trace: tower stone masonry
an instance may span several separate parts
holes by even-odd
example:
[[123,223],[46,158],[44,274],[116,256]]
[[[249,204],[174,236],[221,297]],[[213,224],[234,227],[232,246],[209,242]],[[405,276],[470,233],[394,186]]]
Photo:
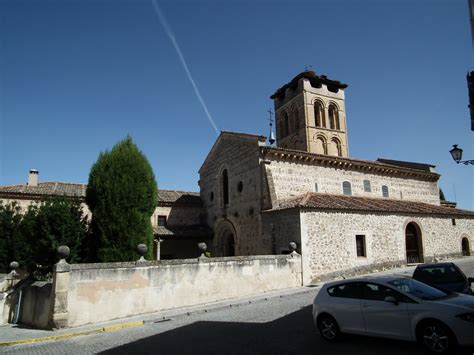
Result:
[[299,74],[286,84],[277,90],[271,97],[274,101],[276,117],[277,147],[333,156],[349,157],[344,90],[348,86],[338,81],[328,79],[325,75],[318,76],[314,71],[306,71]]

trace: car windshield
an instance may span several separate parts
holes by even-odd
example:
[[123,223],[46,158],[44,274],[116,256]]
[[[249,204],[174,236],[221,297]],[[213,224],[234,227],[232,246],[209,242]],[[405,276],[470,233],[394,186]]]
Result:
[[437,266],[435,267],[425,267],[418,270],[416,278],[421,281],[433,284],[457,283],[464,282],[464,280],[462,276],[454,266]]
[[399,290],[407,293],[424,300],[437,300],[448,296],[448,293],[442,291],[437,289],[418,281],[411,279],[404,278],[400,278],[387,282],[391,285],[395,287]]

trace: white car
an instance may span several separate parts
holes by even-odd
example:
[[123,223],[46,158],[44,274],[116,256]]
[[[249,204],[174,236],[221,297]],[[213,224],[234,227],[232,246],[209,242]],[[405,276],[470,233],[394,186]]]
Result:
[[320,289],[313,303],[313,319],[323,338],[330,341],[338,339],[341,333],[357,334],[420,342],[432,352],[441,353],[447,352],[458,345],[465,346],[474,346],[474,297],[437,289],[407,277],[393,275],[391,276],[374,276],[327,283]]

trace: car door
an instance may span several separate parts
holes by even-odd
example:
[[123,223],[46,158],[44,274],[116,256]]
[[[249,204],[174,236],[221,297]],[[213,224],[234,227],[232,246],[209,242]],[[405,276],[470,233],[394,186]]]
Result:
[[328,288],[329,300],[331,312],[338,322],[341,331],[351,333],[364,333],[364,327],[360,305],[361,300],[360,297],[361,296],[360,287],[358,282],[348,282]]
[[[361,282],[360,286],[362,291],[361,310],[365,331],[369,335],[380,336],[407,340],[411,339],[411,333],[409,317],[407,306],[408,298],[395,290],[386,286],[370,282]],[[394,298],[397,302],[389,302],[385,300],[388,296]]]

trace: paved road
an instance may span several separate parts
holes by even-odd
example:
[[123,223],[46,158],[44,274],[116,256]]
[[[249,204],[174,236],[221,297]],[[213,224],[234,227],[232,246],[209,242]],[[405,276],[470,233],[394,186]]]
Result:
[[[256,300],[246,304],[230,306],[205,312],[204,308],[189,315],[184,314],[164,319],[149,319],[144,326],[65,340],[28,345],[22,345],[11,348],[0,348],[0,352],[20,354],[81,354],[92,353],[115,354],[146,354],[150,353],[171,354],[310,354],[344,354],[359,355],[382,354],[386,355],[397,354],[410,355],[424,353],[417,345],[412,343],[353,336],[347,336],[343,342],[334,344],[323,341],[315,331],[311,317],[311,304],[317,289],[308,288],[293,294],[285,294],[265,299]],[[474,261],[460,265],[466,273],[474,276]],[[473,349],[464,349],[459,354],[473,354]]]

